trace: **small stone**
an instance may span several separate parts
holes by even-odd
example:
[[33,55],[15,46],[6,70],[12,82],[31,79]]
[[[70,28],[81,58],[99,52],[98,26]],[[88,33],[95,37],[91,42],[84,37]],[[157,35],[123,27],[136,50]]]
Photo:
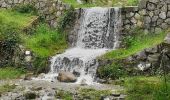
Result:
[[170,18],[167,18],[165,21],[166,23],[170,25]]
[[157,6],[153,3],[149,2],[147,5],[148,10],[153,11],[156,7]]
[[154,14],[152,10],[150,13],[149,11],[149,16],[152,17],[154,16]]
[[132,18],[131,21],[134,25],[135,24],[137,23],[137,20],[134,18]]
[[141,18],[141,17],[137,12],[135,15],[135,19],[140,20]]
[[143,22],[142,22],[138,20],[137,25],[138,27],[142,27],[143,26]]
[[168,34],[167,35],[164,40],[164,43],[169,44],[170,44],[170,33]]
[[151,22],[151,18],[148,16],[144,18],[144,22],[147,24]]
[[157,27],[156,29],[155,27],[155,33],[159,33],[158,34],[162,32],[162,29]]
[[162,19],[166,19],[166,12],[161,12],[159,15],[160,18]]
[[157,25],[159,25],[164,22],[163,21],[162,19],[158,19],[157,21]]
[[146,9],[143,9],[139,11],[139,14],[143,16],[146,15]]
[[158,20],[158,16],[153,16],[152,21],[152,22],[156,22]]
[[162,23],[161,26],[162,29],[167,29],[168,28],[168,24],[166,23]]

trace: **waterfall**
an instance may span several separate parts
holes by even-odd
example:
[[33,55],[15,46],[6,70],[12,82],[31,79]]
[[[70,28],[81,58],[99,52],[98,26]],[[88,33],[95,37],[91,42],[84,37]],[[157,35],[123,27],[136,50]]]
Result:
[[114,8],[115,15],[114,28],[114,47],[113,48],[115,49],[120,47],[120,44],[119,37],[120,39],[119,35],[120,37],[122,23],[121,10],[117,7]]
[[[82,9],[82,12],[80,20],[81,24],[79,27],[78,36],[78,38],[76,42],[76,46],[67,50],[62,54],[57,55],[52,58],[51,61],[51,70],[48,74],[53,76],[56,75],[61,71],[64,71],[75,72],[80,74],[76,83],[81,83],[82,80],[86,80],[87,85],[88,84],[92,84],[95,80],[96,76],[96,72],[98,65],[98,60],[95,58],[104,54],[110,50],[112,50],[119,47],[119,34],[121,27],[121,14],[119,9],[115,7],[114,10],[110,10],[113,9],[114,8],[107,8],[93,7],[95,8],[86,8]],[[113,19],[111,16],[112,14],[114,17]]]

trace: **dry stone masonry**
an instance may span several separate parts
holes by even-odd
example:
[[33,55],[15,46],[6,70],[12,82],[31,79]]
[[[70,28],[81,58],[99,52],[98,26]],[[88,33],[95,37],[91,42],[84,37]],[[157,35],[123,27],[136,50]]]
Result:
[[127,33],[127,31],[135,28],[136,27],[142,28],[148,33],[159,33],[163,30],[166,30],[170,25],[170,0],[141,0],[141,3],[140,1],[139,6],[133,7],[128,7],[122,8],[122,15],[123,25],[122,27],[123,33]]
[[58,18],[63,15],[64,11],[70,8],[71,7],[67,4],[62,3],[60,0],[0,0],[0,8],[4,8],[6,9],[14,7],[15,5],[19,5],[30,4],[34,6],[35,6],[35,7],[38,11],[38,13],[39,15],[44,17],[47,23],[53,27],[56,27],[57,26]]

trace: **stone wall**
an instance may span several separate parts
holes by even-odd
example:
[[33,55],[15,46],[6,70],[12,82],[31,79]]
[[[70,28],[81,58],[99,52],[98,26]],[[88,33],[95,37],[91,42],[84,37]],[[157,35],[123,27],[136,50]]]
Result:
[[45,18],[46,22],[53,27],[56,27],[57,25],[57,24],[59,17],[63,15],[64,11],[70,8],[71,7],[67,4],[62,3],[60,0],[0,0],[0,8],[4,8],[6,9],[14,7],[16,5],[30,4],[34,6],[36,6],[34,7],[38,10],[38,14],[44,18]]
[[136,27],[138,27],[142,28],[148,33],[158,33],[162,31],[162,30],[166,30],[170,25],[170,0],[141,0],[141,1],[137,7],[128,7],[122,8],[123,24],[123,32],[126,33],[130,30]]

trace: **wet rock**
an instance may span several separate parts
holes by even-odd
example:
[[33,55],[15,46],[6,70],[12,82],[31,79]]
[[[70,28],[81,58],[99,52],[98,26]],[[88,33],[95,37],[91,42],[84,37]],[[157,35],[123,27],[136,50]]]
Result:
[[28,92],[24,94],[25,98],[28,100],[32,99],[36,99],[37,96],[36,93],[32,92]]
[[144,71],[150,68],[151,67],[151,63],[141,62],[139,62],[141,63],[137,66],[139,70]]
[[157,62],[159,60],[160,54],[152,54],[154,55],[149,55],[148,57],[148,61],[151,62]]
[[80,72],[77,71],[75,70],[74,69],[73,73],[76,77],[80,77]]
[[37,77],[41,79],[45,78],[45,75],[46,74],[42,73]]
[[107,83],[107,80],[101,79],[97,79],[97,82],[102,84]]
[[146,55],[145,51],[144,51],[137,53],[136,57],[137,56],[136,58],[139,60],[146,60],[147,59],[147,55]]
[[25,75],[24,80],[31,80],[31,79],[33,75],[33,73],[29,73]]
[[76,82],[77,78],[76,79],[75,75],[70,72],[66,72],[62,71],[63,72],[59,72],[59,74],[57,78],[60,82]]
[[144,50],[148,53],[157,53],[158,51],[158,47],[156,46],[152,48],[148,48]]

